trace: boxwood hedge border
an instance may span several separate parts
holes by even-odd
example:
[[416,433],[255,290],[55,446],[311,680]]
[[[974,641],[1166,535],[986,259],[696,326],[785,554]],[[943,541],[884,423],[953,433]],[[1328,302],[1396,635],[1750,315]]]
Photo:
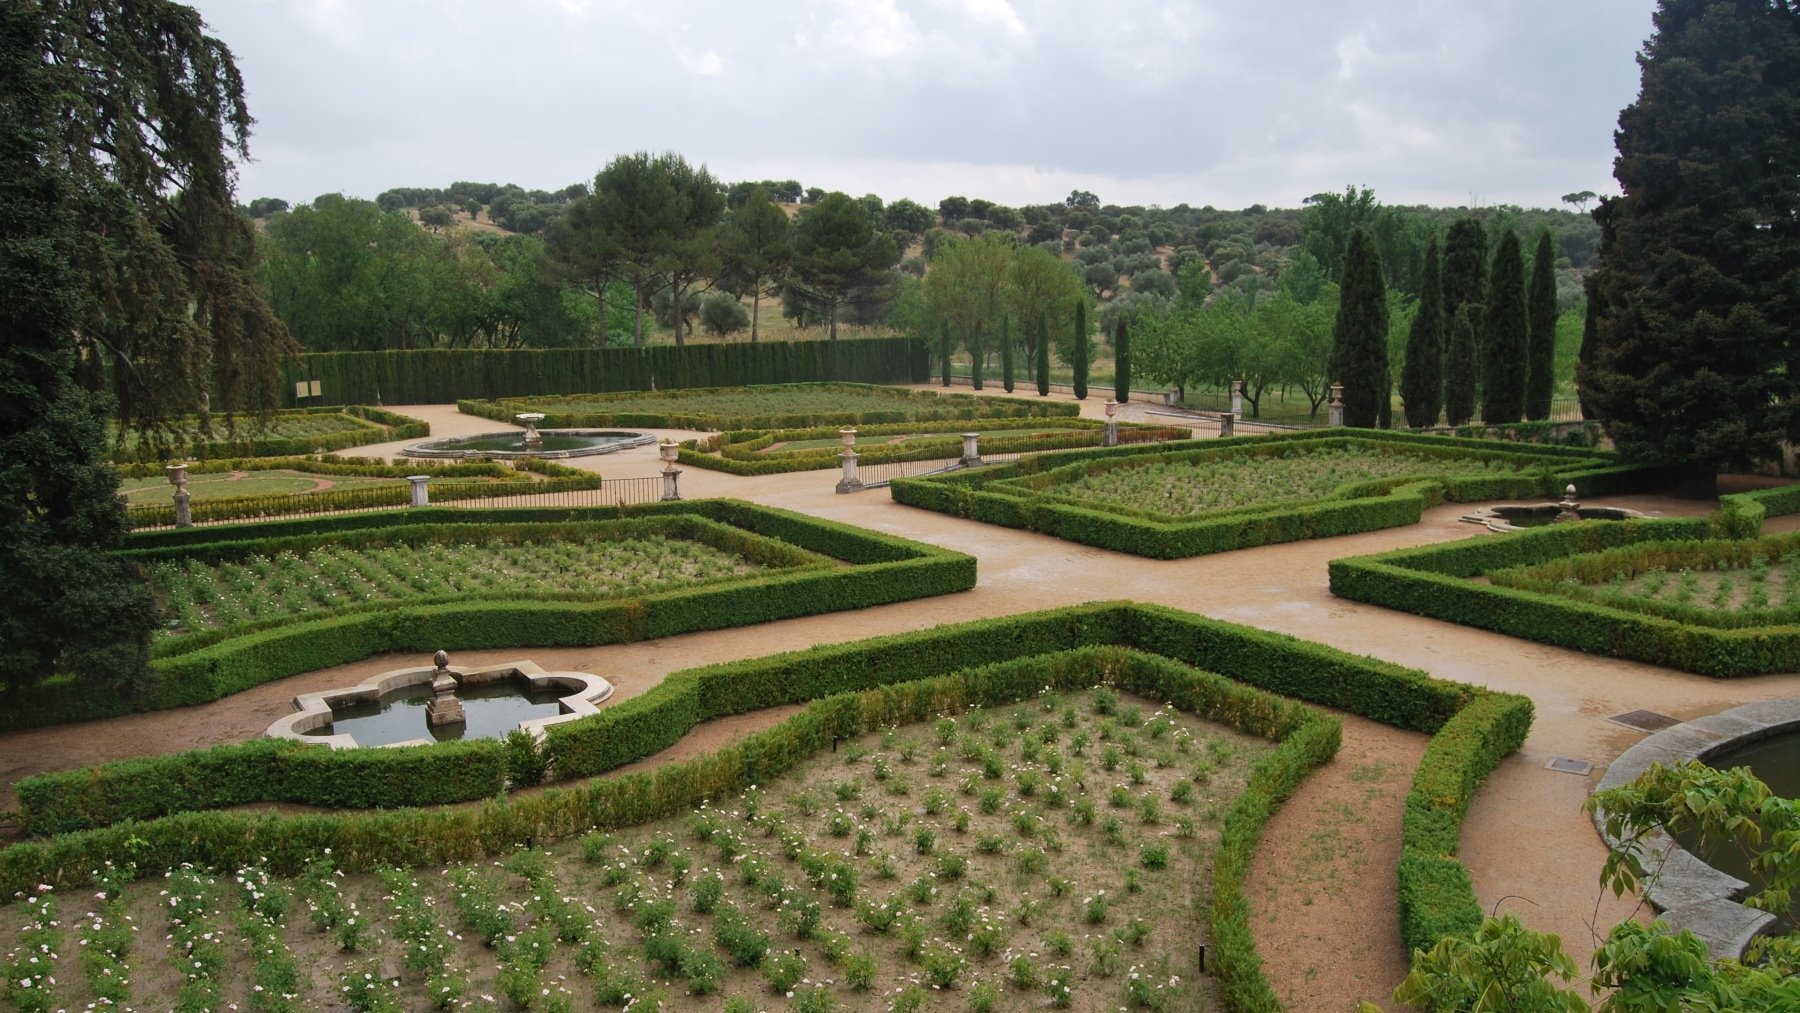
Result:
[[[1111,602],[981,621],[677,672],[643,695],[609,707],[594,717],[551,728],[544,746],[557,780],[583,783],[461,808],[418,808],[290,816],[238,810],[183,813],[18,843],[0,851],[0,897],[37,883],[80,884],[105,861],[134,861],[148,871],[188,862],[227,868],[258,860],[289,873],[326,847],[346,870],[467,861],[587,830],[632,825],[678,812],[778,775],[836,738],[989,700],[1037,692],[1043,686],[1091,683],[1092,662],[1065,652],[1099,646],[1127,648],[1205,670],[1280,697],[1231,697],[1238,720],[1271,728],[1294,723],[1301,749],[1256,775],[1227,818],[1215,871],[1213,933],[1220,950],[1216,969],[1233,1009],[1279,1009],[1254,952],[1241,885],[1263,823],[1308,770],[1336,750],[1337,722],[1306,722],[1292,700],[1336,708],[1432,736],[1406,801],[1398,875],[1401,935],[1408,947],[1425,947],[1446,934],[1473,932],[1483,914],[1457,855],[1460,826],[1474,793],[1501,758],[1521,745],[1533,715],[1530,699],[1429,677],[1426,673],[1276,634],[1156,606]],[[704,721],[788,703],[806,704],[800,714],[705,757],[628,774],[594,778],[666,748]],[[1225,717],[1174,694],[1163,698],[1208,717]],[[987,667],[979,680],[952,674]]]
[[613,644],[864,607],[969,590],[976,582],[975,558],[962,553],[788,511],[733,500],[706,499],[620,507],[490,509],[474,511],[435,507],[135,533],[127,539],[126,551],[190,547],[203,552],[208,544],[284,538],[425,524],[473,526],[522,522],[555,522],[691,515],[774,539],[851,564],[827,569],[799,568],[738,581],[632,597],[590,601],[539,601],[498,598],[433,605],[408,605],[285,625],[224,640],[192,651],[152,660],[156,681],[129,696],[92,692],[75,679],[54,680],[0,696],[0,729],[14,729],[209,702],[276,679],[390,652]]
[[[301,455],[380,443],[423,438],[431,435],[428,422],[381,408],[357,405],[279,409],[273,417],[311,415],[347,415],[370,424],[309,438],[289,438],[240,434],[208,442],[197,436],[177,450],[196,459],[205,460],[223,457],[253,457]],[[154,454],[150,447],[135,447],[122,443],[114,455],[117,462],[148,462],[166,455]],[[252,418],[245,421],[254,427],[256,420]]]
[[[1173,559],[1291,541],[1371,531],[1417,523],[1425,509],[1445,502],[1537,495],[1558,495],[1568,483],[1587,496],[1651,488],[1667,480],[1663,470],[1620,464],[1609,454],[1576,448],[1504,445],[1488,441],[1360,429],[1336,429],[1288,434],[1248,436],[1207,441],[1203,447],[1185,444],[1049,453],[1003,465],[942,475],[895,479],[889,487],[896,502],[1150,558]],[[1301,505],[1245,508],[1188,519],[1171,519],[1092,504],[1023,487],[1060,469],[1118,465],[1160,456],[1194,459],[1239,452],[1278,454],[1294,450],[1359,444],[1402,446],[1427,453],[1543,462],[1543,470],[1520,474],[1378,480],[1346,486],[1333,497]]]
[[1557,595],[1483,583],[1469,579],[1497,569],[1545,563],[1649,541],[1697,540],[1725,536],[1752,537],[1760,531],[1763,517],[1800,511],[1800,484],[1721,498],[1721,510],[1710,519],[1633,521],[1562,525],[1336,560],[1329,564],[1331,591],[1338,596],[1564,648],[1649,663],[1720,678],[1734,678],[1800,669],[1800,625],[1786,624],[1730,629],[1684,622]]

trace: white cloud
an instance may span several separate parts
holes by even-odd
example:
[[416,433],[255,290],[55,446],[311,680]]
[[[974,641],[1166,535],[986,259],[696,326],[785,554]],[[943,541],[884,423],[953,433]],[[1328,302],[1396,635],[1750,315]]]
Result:
[[678,44],[674,49],[678,60],[684,69],[692,73],[704,76],[717,76],[724,70],[724,62],[717,52],[711,49],[696,53]]

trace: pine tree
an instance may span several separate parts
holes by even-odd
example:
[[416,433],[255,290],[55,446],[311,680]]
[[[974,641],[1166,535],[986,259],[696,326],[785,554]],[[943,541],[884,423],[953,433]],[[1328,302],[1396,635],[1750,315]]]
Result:
[[1554,385],[1557,300],[1553,244],[1550,232],[1546,227],[1540,231],[1534,255],[1533,268],[1527,300],[1529,328],[1528,359],[1525,400],[1525,416],[1527,420],[1536,421],[1549,419]]
[[1036,358],[1037,372],[1036,380],[1039,396],[1048,396],[1050,392],[1050,379],[1049,356],[1050,347],[1047,323],[1047,315],[1041,311],[1038,318],[1037,337],[1037,354]]
[[1401,381],[1401,391],[1408,426],[1415,428],[1429,427],[1437,423],[1443,401],[1444,341],[1444,321],[1440,258],[1437,240],[1434,236],[1428,244],[1418,305],[1409,332]]
[[1466,304],[1459,309],[1450,330],[1450,341],[1446,358],[1445,395],[1445,414],[1449,426],[1464,426],[1470,421],[1474,413],[1476,388],[1475,313],[1478,306]]
[[1003,390],[1010,395],[1015,389],[1014,366],[1014,354],[1013,343],[1010,336],[1010,318],[1002,315],[1001,322],[1001,364],[1003,377]]
[[1496,250],[1488,285],[1487,300],[1483,306],[1479,345],[1484,357],[1482,373],[1482,419],[1487,424],[1517,423],[1523,417],[1529,334],[1525,302],[1522,254],[1517,233],[1508,228],[1503,232]]
[[1347,426],[1370,428],[1380,424],[1382,401],[1390,399],[1387,354],[1388,319],[1385,286],[1379,254],[1367,229],[1359,227],[1352,232],[1347,246],[1340,284],[1340,303],[1334,326],[1331,359],[1331,374],[1343,387],[1344,421]]
[[1641,89],[1637,101],[1620,113],[1614,169],[1623,196],[1604,201],[1595,215],[1602,225],[1596,352],[1581,381],[1618,450],[1631,459],[1684,467],[1698,492],[1710,487],[1717,472],[1778,458],[1782,441],[1800,439],[1800,374],[1793,361],[1800,348],[1800,234],[1794,216],[1800,200],[1800,12],[1791,0],[1662,0],[1653,18],[1656,31],[1640,55]]
[[1073,372],[1073,391],[1076,399],[1084,401],[1088,392],[1087,387],[1090,350],[1090,338],[1088,333],[1086,305],[1085,300],[1079,300],[1076,305],[1073,360],[1071,364]]
[[1115,362],[1115,400],[1121,404],[1128,402],[1130,393],[1131,371],[1128,327],[1125,317],[1121,314],[1116,323],[1114,340]]
[[941,385],[947,388],[951,386],[951,358],[952,346],[949,327],[948,323],[942,323],[941,328],[940,348],[941,370]]

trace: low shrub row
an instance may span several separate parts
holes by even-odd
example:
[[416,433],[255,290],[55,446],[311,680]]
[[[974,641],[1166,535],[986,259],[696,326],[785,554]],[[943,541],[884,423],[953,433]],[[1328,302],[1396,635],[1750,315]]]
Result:
[[853,564],[828,568],[799,568],[738,581],[604,601],[487,600],[393,607],[260,630],[152,661],[157,681],[129,696],[92,693],[80,679],[64,677],[0,695],[0,728],[20,728],[208,702],[278,678],[387,653],[521,646],[583,646],[627,642],[869,606],[966,590],[975,585],[975,560],[968,555],[785,511],[729,500],[695,500],[627,507],[504,509],[473,511],[437,508],[135,533],[126,550],[150,550],[425,525],[478,533],[482,526],[515,522],[564,522],[693,515]]
[[1330,563],[1330,587],[1337,596],[1584,652],[1646,662],[1722,678],[1800,670],[1800,625],[1786,624],[1727,630],[1575,599],[1567,595],[1482,583],[1469,578],[1512,567],[1531,566],[1641,543],[1701,539],[1712,529],[1707,521],[1646,520],[1555,526],[1498,537],[1335,560]]
[[[1105,424],[1098,420],[1072,418],[1055,422],[1057,429],[1078,429],[1082,432],[1032,433],[1045,424],[1037,420],[1000,419],[884,424],[859,429],[859,437],[942,433],[943,437],[910,440],[897,444],[859,445],[859,462],[866,465],[906,462],[960,456],[961,446],[957,434],[970,429],[988,430],[979,443],[981,452],[988,455],[1025,453],[1102,446]],[[771,454],[762,452],[777,442],[838,438],[839,429],[826,427],[805,429],[749,430],[725,433],[710,441],[688,441],[678,455],[682,463],[737,475],[765,475],[838,467],[841,447],[820,448]],[[1188,439],[1193,432],[1185,427],[1164,427],[1122,422],[1118,424],[1118,440],[1121,445]],[[998,434],[991,430],[1020,430],[1017,434]]]
[[[511,468],[491,462],[441,463],[434,469],[414,463],[404,465],[321,462],[308,458],[240,459],[237,463],[254,468],[279,468],[324,474],[353,475],[399,479],[418,473],[442,480],[428,487],[432,500],[443,502],[597,489],[603,487],[600,474],[542,460],[520,460]],[[193,500],[190,504],[190,518],[195,521],[241,520],[326,511],[406,506],[411,500],[411,484],[359,484],[317,492]],[[173,505],[132,505],[127,512],[133,528],[169,526],[176,522]],[[542,478],[514,477],[521,471],[539,474]]]
[[[775,429],[949,420],[1073,417],[1079,415],[1079,405],[874,386],[841,383],[643,392],[606,399],[607,411],[583,407],[596,399],[587,395],[509,399],[496,401],[461,400],[456,403],[460,412],[511,423],[518,412],[532,411],[545,413],[544,428],[636,427],[711,430]],[[780,405],[795,392],[835,394],[848,403],[878,401],[882,407],[849,410],[825,409],[797,413]],[[725,410],[706,406],[723,393],[762,399],[764,407]]]
[[[326,847],[346,870],[466,861],[557,836],[642,823],[774,778],[836,739],[880,726],[1036,693],[1046,686],[1080,688],[1100,678],[1255,733],[1283,737],[1289,745],[1272,756],[1231,810],[1224,832],[1213,912],[1221,979],[1235,1009],[1276,1009],[1251,946],[1241,891],[1243,869],[1266,816],[1312,766],[1333,754],[1339,734],[1336,722],[1266,693],[1289,695],[1435,735],[1416,775],[1402,844],[1412,861],[1401,871],[1403,890],[1420,888],[1418,858],[1430,858],[1432,871],[1466,876],[1455,860],[1456,827],[1474,790],[1529,725],[1530,702],[1287,637],[1150,605],[1104,603],[946,627],[679,672],[648,692],[581,721],[551,727],[545,745],[554,777],[567,781],[612,770],[664,749],[699,722],[785,703],[808,703],[804,710],[777,726],[702,758],[473,807],[291,816],[235,811],[186,813],[15,844],[0,852],[0,897],[36,883],[79,884],[106,860],[136,860],[146,872],[191,862],[230,869],[258,859],[289,873]],[[1410,941],[1479,921],[1480,909],[1466,891],[1402,907],[1402,935]],[[1122,646],[1209,671],[1265,693],[1233,691],[1198,673],[1171,682],[1167,665],[1114,653],[1069,654],[1082,646]],[[984,668],[983,673],[945,678],[946,673]]]
[[[266,419],[237,419],[243,428],[208,439],[196,435],[176,449],[179,454],[202,460],[224,457],[264,457],[309,454],[371,444],[423,438],[430,435],[429,423],[376,407],[355,405],[339,407],[321,407],[279,410]],[[284,436],[279,432],[281,421],[286,418],[317,419],[345,415],[341,429],[301,436]],[[167,456],[148,445],[125,440],[114,455],[118,461],[160,464],[160,459]]]
[[[1152,558],[1179,558],[1289,541],[1362,532],[1417,523],[1424,510],[1438,503],[1553,494],[1572,481],[1581,489],[1610,492],[1654,483],[1661,473],[1617,465],[1605,455],[1565,448],[1496,448],[1491,442],[1358,430],[1342,432],[1243,437],[1212,441],[1199,450],[1179,445],[1055,453],[977,471],[894,480],[890,488],[896,502]],[[1383,446],[1403,447],[1408,455],[1492,461],[1533,469],[1517,472],[1375,480],[1342,487],[1334,497],[1309,503],[1249,507],[1178,519],[1057,495],[1056,487],[1093,471],[1132,467],[1155,461],[1206,461],[1228,456],[1277,456],[1325,448],[1368,447],[1375,453]]]

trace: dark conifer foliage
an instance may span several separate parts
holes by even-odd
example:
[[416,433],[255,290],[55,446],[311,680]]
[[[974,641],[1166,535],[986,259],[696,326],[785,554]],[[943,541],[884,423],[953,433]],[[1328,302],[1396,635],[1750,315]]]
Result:
[[1073,391],[1076,399],[1081,400],[1086,398],[1090,357],[1090,336],[1088,331],[1085,299],[1077,302],[1075,313],[1075,330],[1072,368],[1073,372]]
[[971,372],[972,388],[977,391],[984,390],[985,340],[981,325],[977,324],[969,337],[968,343],[971,355]]
[[1503,232],[1497,246],[1488,285],[1487,300],[1483,307],[1479,344],[1484,358],[1482,373],[1482,419],[1487,424],[1517,423],[1523,418],[1529,335],[1525,298],[1522,255],[1517,234],[1510,229]]
[[1000,337],[1001,347],[1001,361],[1003,388],[1006,393],[1013,393],[1015,389],[1015,366],[1013,342],[1010,335],[1010,319],[1002,316]]
[[1597,326],[1603,310],[1597,283],[1599,279],[1596,273],[1590,272],[1583,279],[1586,301],[1583,330],[1576,368],[1576,388],[1583,419],[1591,420],[1599,417],[1597,399],[1591,392],[1593,362],[1598,349]]
[[1450,328],[1450,340],[1446,357],[1445,398],[1445,413],[1447,423],[1452,426],[1466,425],[1474,415],[1476,386],[1475,313],[1478,307],[1473,305],[1465,305],[1457,311],[1456,317]]
[[1388,319],[1385,286],[1379,254],[1368,231],[1359,227],[1350,234],[1340,285],[1340,304],[1334,327],[1330,373],[1343,387],[1344,421],[1347,426],[1373,428],[1382,420],[1382,402],[1390,399],[1387,348]]
[[1549,418],[1554,385],[1554,377],[1557,304],[1553,241],[1549,230],[1541,230],[1537,241],[1527,302],[1529,330],[1525,404],[1525,418],[1533,422]]
[[1700,487],[1723,469],[1743,467],[1778,456],[1782,442],[1800,434],[1800,147],[1800,9],[1790,0],[1661,0],[1653,17],[1655,31],[1640,58],[1641,88],[1638,100],[1620,113],[1614,171],[1623,195],[1603,202],[1596,216],[1602,227],[1595,347],[1579,378],[1618,450],[1632,459],[1685,466]]
[[940,347],[941,375],[941,385],[948,388],[951,384],[951,361],[952,343],[948,324],[944,322],[941,326]]
[[1038,320],[1037,331],[1036,380],[1039,396],[1048,396],[1050,389],[1049,353],[1050,347],[1048,332],[1047,314],[1040,312]]
[[1419,428],[1436,425],[1442,406],[1445,341],[1440,256],[1435,236],[1428,244],[1419,300],[1410,328],[1401,380],[1401,391],[1407,423],[1410,427]]
[[[1480,306],[1486,298],[1488,254],[1486,234],[1480,221],[1472,217],[1465,217],[1453,222],[1447,233],[1444,254],[1442,279],[1444,315],[1447,327],[1453,325],[1457,313],[1463,305]],[[1479,387],[1480,378],[1477,372],[1476,382]],[[1477,371],[1481,362],[1477,355]]]
[[1129,401],[1131,377],[1128,325],[1125,318],[1122,314],[1116,322],[1114,342],[1115,360],[1115,400],[1122,404]]

